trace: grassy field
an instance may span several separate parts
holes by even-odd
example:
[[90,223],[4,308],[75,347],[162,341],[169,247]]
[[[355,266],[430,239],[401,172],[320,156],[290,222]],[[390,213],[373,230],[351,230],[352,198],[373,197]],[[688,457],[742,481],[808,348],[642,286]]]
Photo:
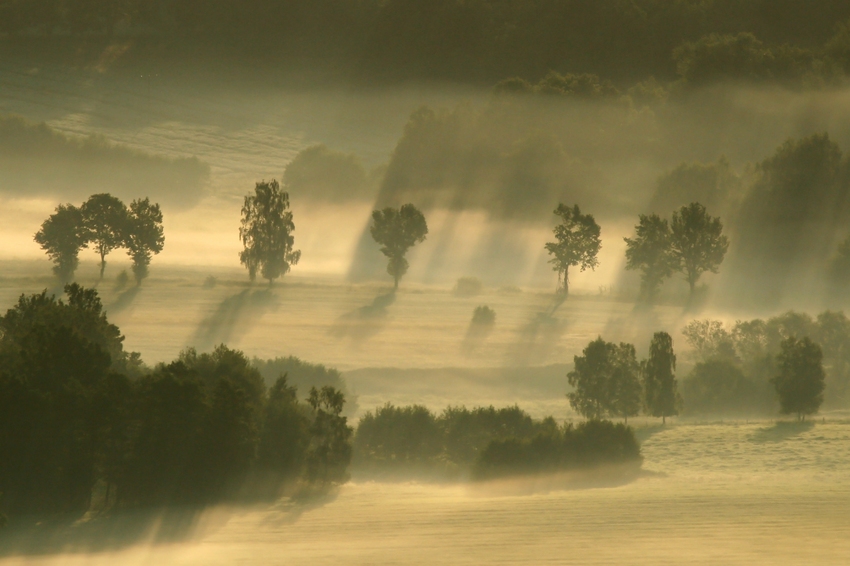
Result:
[[845,565],[850,555],[848,506],[850,502],[850,422],[829,421],[824,424],[758,423],[655,426],[640,428],[647,474],[634,482],[616,487],[571,490],[555,489],[539,480],[532,494],[514,495],[494,489],[474,489],[461,485],[348,483],[333,499],[301,508],[284,502],[270,508],[212,510],[200,517],[189,540],[156,545],[142,544],[117,551],[44,557],[16,557],[0,560],[3,566],[29,565],[128,564],[182,565],[187,564],[474,564],[679,565]]

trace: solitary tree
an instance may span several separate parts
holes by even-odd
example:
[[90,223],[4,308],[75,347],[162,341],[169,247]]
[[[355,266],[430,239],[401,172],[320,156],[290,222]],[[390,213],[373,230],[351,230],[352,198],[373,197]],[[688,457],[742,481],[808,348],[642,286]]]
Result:
[[805,415],[816,413],[823,401],[823,396],[825,375],[822,363],[822,353],[821,348],[807,337],[800,340],[792,336],[781,342],[777,360],[780,373],[771,380],[775,386],[780,399],[780,410],[782,414],[797,414],[799,420],[804,420]]
[[126,226],[128,214],[127,209],[121,200],[107,193],[94,194],[82,205],[81,210],[86,242],[92,244],[95,250],[101,257],[100,278],[103,278],[106,263],[105,258],[111,251],[120,247],[124,244],[124,230]]
[[34,239],[46,252],[54,263],[53,271],[63,284],[71,280],[79,262],[78,257],[79,250],[87,245],[83,229],[81,210],[71,205],[58,205],[55,213],[45,220],[40,229],[35,235]]
[[565,298],[568,294],[569,284],[569,275],[568,271],[571,266],[580,266],[580,270],[593,269],[598,265],[597,255],[601,247],[600,228],[591,214],[581,214],[578,205],[570,207],[560,204],[554,213],[563,219],[561,223],[555,227],[553,231],[557,241],[545,244],[546,250],[553,256],[550,260],[554,270],[558,273],[558,290]]
[[152,254],[161,253],[165,241],[162,224],[162,215],[159,204],[151,204],[148,198],[135,200],[130,204],[127,222],[124,232],[125,246],[128,250],[128,255],[134,260],[132,269],[138,285],[147,276]]
[[270,287],[274,280],[290,271],[292,265],[298,264],[301,254],[300,250],[293,250],[294,238],[292,234],[294,230],[293,215],[289,209],[289,194],[280,190],[279,184],[275,179],[270,182],[256,182],[255,194],[246,196],[243,203],[241,224],[239,235],[244,247],[240,255],[240,261],[249,270],[249,277],[253,282],[259,270],[263,278],[268,279]]
[[397,289],[400,278],[407,272],[409,264],[404,257],[410,247],[425,240],[428,230],[426,221],[423,214],[412,204],[405,204],[399,210],[391,207],[373,211],[372,216],[373,223],[370,229],[373,239],[382,246],[380,251],[389,258],[387,271],[394,279],[394,288]]
[[634,238],[624,238],[627,245],[626,254],[626,270],[641,270],[641,294],[644,301],[649,304],[653,302],[660,286],[664,280],[672,275],[674,268],[674,263],[670,253],[671,239],[671,232],[667,220],[661,218],[656,214],[650,215],[640,215]]
[[646,407],[648,414],[655,417],[662,417],[662,422],[666,425],[666,417],[678,415],[679,396],[677,390],[677,383],[674,373],[676,362],[671,335],[665,332],[656,332],[650,344],[649,358],[643,362],[642,369]]
[[676,270],[682,272],[689,284],[692,299],[696,283],[706,270],[717,274],[729,245],[728,238],[722,234],[723,227],[720,219],[707,214],[705,207],[695,202],[673,213],[671,225],[671,254]]

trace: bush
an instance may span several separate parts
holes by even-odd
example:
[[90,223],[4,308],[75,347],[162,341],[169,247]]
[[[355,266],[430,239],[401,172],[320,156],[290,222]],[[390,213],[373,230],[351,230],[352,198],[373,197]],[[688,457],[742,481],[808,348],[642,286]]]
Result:
[[712,359],[697,364],[683,383],[684,411],[690,415],[741,415],[765,410],[765,401],[760,394],[759,387],[745,377],[739,366],[731,361],[722,359]]
[[484,326],[491,326],[495,324],[496,314],[494,310],[484,304],[475,308],[473,313],[472,322],[473,325]]
[[642,460],[639,445],[631,428],[621,423],[607,421],[591,420],[574,427],[570,425],[523,439],[515,437],[491,440],[475,462],[472,469],[473,478],[480,480],[521,475],[537,474],[610,465],[634,464],[638,468]]

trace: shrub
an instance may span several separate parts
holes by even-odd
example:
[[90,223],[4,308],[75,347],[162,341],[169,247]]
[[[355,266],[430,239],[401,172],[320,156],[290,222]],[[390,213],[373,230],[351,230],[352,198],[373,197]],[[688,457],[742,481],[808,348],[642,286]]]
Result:
[[477,296],[483,292],[483,284],[477,277],[463,277],[458,279],[454,288],[454,295],[461,297],[466,297]]

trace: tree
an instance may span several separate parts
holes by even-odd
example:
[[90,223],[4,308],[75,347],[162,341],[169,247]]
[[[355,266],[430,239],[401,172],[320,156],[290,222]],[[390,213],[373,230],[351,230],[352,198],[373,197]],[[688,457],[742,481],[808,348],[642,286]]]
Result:
[[330,386],[324,386],[319,390],[311,388],[308,403],[313,411],[313,421],[310,429],[311,439],[306,458],[306,470],[308,479],[319,484],[342,483],[348,479],[347,468],[351,460],[352,453],[351,438],[354,430],[347,424],[347,418],[341,415],[345,401],[344,394]]
[[573,409],[583,416],[591,420],[603,418],[607,412],[609,401],[609,382],[611,371],[614,344],[606,342],[599,336],[583,350],[582,356],[574,356],[574,369],[567,374],[569,384],[574,387],[574,391],[570,392],[567,396]]
[[55,213],[50,216],[42,225],[40,230],[35,234],[34,239],[48,255],[54,263],[53,271],[63,285],[71,280],[79,262],[78,255],[80,249],[86,247],[86,239],[83,228],[83,219],[80,209],[69,204],[57,206]]
[[558,275],[559,291],[565,298],[568,294],[569,282],[569,275],[568,271],[571,266],[580,266],[580,270],[593,269],[598,265],[597,255],[601,247],[600,228],[592,215],[581,213],[577,204],[571,208],[560,203],[553,213],[562,218],[562,223],[556,226],[553,231],[558,242],[546,243],[545,247],[549,254],[555,257],[549,260]]
[[782,414],[797,414],[799,420],[804,420],[805,415],[816,413],[823,401],[823,392],[825,385],[825,375],[822,363],[822,353],[821,348],[807,337],[799,340],[792,336],[780,342],[780,351],[777,357],[780,372],[772,380],[780,399],[780,410]]
[[240,261],[249,270],[249,277],[253,282],[259,270],[263,278],[268,279],[270,287],[275,279],[289,272],[292,266],[297,264],[301,256],[300,250],[293,250],[294,238],[292,234],[294,230],[293,215],[289,208],[289,194],[281,190],[278,182],[274,179],[270,182],[256,182],[255,194],[246,196],[243,203],[241,224],[239,235],[244,247],[240,255]]
[[641,409],[643,401],[643,392],[640,380],[640,366],[637,360],[635,348],[632,344],[620,343],[615,349],[613,353],[612,373],[610,379],[609,389],[610,393],[609,411],[612,416],[622,417],[626,423],[630,416],[637,416]]
[[149,263],[153,254],[161,253],[165,241],[162,224],[163,219],[159,204],[151,204],[148,198],[135,200],[130,204],[127,222],[124,232],[124,244],[133,262],[132,269],[138,285],[147,276]]
[[693,299],[695,286],[704,271],[717,273],[729,246],[728,238],[722,234],[723,227],[720,219],[708,215],[704,206],[695,202],[673,213],[671,225],[671,254],[676,270],[683,273],[690,287],[690,295]]
[[389,259],[387,271],[394,279],[394,288],[397,289],[400,278],[407,272],[409,265],[405,257],[409,248],[416,244],[424,241],[428,232],[427,224],[424,215],[412,204],[405,204],[399,210],[391,207],[373,211],[372,216],[373,221],[370,231],[373,238],[381,246],[380,251]]
[[86,242],[92,244],[101,259],[100,278],[103,278],[106,263],[105,258],[111,251],[120,247],[124,244],[124,232],[127,224],[128,212],[126,207],[121,200],[107,193],[94,194],[82,205],[81,210]]
[[654,214],[650,215],[640,215],[634,238],[624,238],[627,245],[626,254],[626,270],[641,270],[641,296],[648,304],[652,303],[663,280],[671,276],[673,272],[674,266],[670,251],[671,243],[671,232],[667,221]]
[[639,370],[634,347],[630,344],[622,343],[618,345],[605,341],[600,337],[588,344],[581,356],[574,356],[574,370],[568,374],[568,381],[575,390],[567,395],[574,410],[591,420],[600,419],[609,415],[627,418],[638,414],[641,404],[641,389],[638,377]]
[[666,417],[678,415],[679,396],[677,390],[677,383],[674,373],[676,362],[676,357],[673,350],[673,344],[671,336],[665,332],[656,332],[650,344],[649,358],[643,362],[642,369],[646,407],[648,413],[655,417],[662,417],[662,422],[666,425]]

